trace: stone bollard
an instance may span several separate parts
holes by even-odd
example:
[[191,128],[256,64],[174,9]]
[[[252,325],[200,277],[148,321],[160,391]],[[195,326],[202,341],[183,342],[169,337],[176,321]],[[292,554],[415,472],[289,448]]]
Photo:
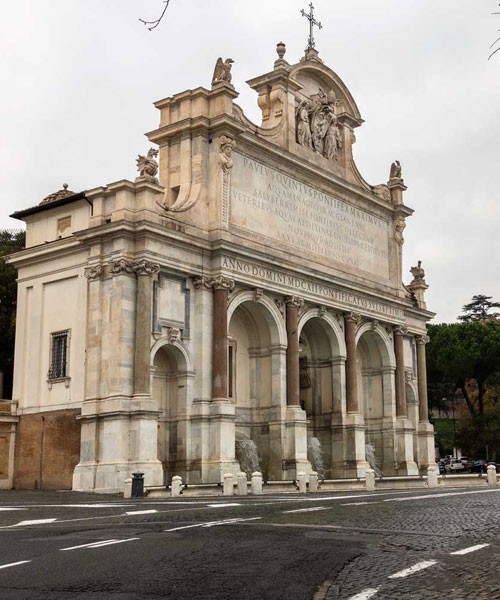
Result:
[[171,496],[174,497],[181,496],[183,487],[182,482],[182,478],[179,476],[174,476],[173,478],[172,476],[171,489]]
[[123,498],[126,499],[130,499],[132,496],[132,478],[127,478],[124,483]]
[[375,489],[375,472],[374,470],[369,468],[370,469],[366,469],[365,474],[365,484],[367,491],[374,491]]
[[252,495],[261,495],[262,493],[262,474],[259,472],[254,472],[252,473],[251,482],[251,491]]
[[309,475],[309,492],[314,493],[318,491],[318,473],[314,471],[312,471]]
[[427,480],[428,488],[430,489],[439,487],[438,486],[438,467],[432,465],[428,467],[427,472]]
[[237,475],[237,491],[238,495],[247,495],[248,493],[247,480],[246,474],[240,471]]
[[233,474],[231,473],[226,473],[225,475],[224,473],[223,490],[223,495],[226,496],[232,496],[234,492],[234,481]]
[[488,486],[496,487],[497,483],[497,477],[496,466],[492,464],[489,464],[487,468],[487,482]]
[[307,480],[306,475],[304,472],[301,472],[297,473],[297,481],[298,489],[299,493],[306,493],[307,491]]

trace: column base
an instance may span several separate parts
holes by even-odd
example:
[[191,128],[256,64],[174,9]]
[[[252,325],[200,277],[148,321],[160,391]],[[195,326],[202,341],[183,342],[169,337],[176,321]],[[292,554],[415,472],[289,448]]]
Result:
[[410,420],[406,418],[396,418],[396,442],[397,446],[396,463],[397,475],[419,475],[419,470],[418,466],[415,461],[414,450],[414,436],[415,430]]
[[433,425],[427,421],[418,422],[417,432],[418,454],[418,464],[421,474],[426,474],[429,466],[436,466],[435,446],[434,429]]
[[132,473],[136,472],[140,472],[144,473],[144,483],[145,487],[154,487],[163,485],[163,470],[161,462],[157,460],[149,461],[138,461],[98,463],[92,462],[78,464],[74,470],[72,487],[73,491],[104,493],[119,493],[123,491],[125,479],[132,477]]
[[303,472],[308,475],[313,469],[307,458],[307,414],[298,406],[287,406],[286,411],[285,436],[285,449],[282,464],[283,479],[296,479],[299,472]]
[[343,477],[348,478],[364,478],[366,470],[370,466],[366,460],[365,434],[366,428],[363,416],[357,413],[347,413],[345,420],[345,449],[344,472]]

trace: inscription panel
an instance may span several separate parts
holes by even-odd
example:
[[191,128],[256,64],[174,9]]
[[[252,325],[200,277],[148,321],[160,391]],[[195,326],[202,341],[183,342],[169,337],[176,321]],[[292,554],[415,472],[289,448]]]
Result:
[[223,256],[221,260],[221,267],[231,276],[238,280],[250,282],[254,285],[262,284],[269,289],[275,289],[281,293],[287,290],[292,294],[297,293],[301,296],[311,301],[316,301],[339,308],[367,314],[379,315],[389,321],[401,322],[406,318],[403,309],[386,302],[354,293],[350,291],[345,291],[327,284],[298,276],[273,268],[261,266],[246,260]]
[[318,190],[259,162],[237,153],[233,153],[234,166],[232,174],[230,224],[274,240],[279,240],[299,254],[308,252],[328,258],[351,270],[355,269],[385,279],[389,279],[389,222]]

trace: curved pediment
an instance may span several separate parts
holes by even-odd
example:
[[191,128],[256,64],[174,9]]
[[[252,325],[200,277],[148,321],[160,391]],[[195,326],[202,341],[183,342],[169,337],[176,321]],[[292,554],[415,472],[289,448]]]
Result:
[[303,99],[309,99],[314,103],[317,97],[321,97],[322,93],[334,99],[335,107],[335,113],[337,117],[343,120],[348,120],[351,127],[356,127],[362,124],[363,120],[359,110],[349,90],[339,76],[331,69],[319,61],[308,60],[295,65],[290,72],[290,77],[294,79],[302,88],[297,92],[297,96]]

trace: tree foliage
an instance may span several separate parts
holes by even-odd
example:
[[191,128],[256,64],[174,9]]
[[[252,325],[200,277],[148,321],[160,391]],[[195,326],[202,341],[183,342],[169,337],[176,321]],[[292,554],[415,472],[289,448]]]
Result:
[[24,248],[25,242],[25,231],[18,231],[0,230],[0,353],[0,369],[4,377],[4,397],[10,396],[12,383],[12,378],[14,351],[16,305],[17,294],[16,269],[6,263],[3,257]]
[[[429,325],[428,330],[430,341],[427,348],[427,361],[429,400],[435,407],[444,399],[451,402],[454,409],[454,418],[458,416],[458,422],[455,441],[469,457],[485,457],[485,447],[500,455],[500,437],[498,433],[500,426],[500,406],[498,402],[500,395],[500,321],[492,318],[452,324]],[[463,398],[467,407],[467,411],[460,413],[458,398]]]
[[[493,380],[500,370],[500,322],[496,321],[478,322],[471,322],[450,324],[430,325],[428,331],[431,339],[427,351],[427,360],[429,389],[432,399],[437,400],[436,396],[447,397],[459,390],[466,402],[470,413],[473,418],[484,415],[484,403],[487,384]],[[470,381],[475,384],[477,392],[472,395]]]
[[488,312],[495,308],[500,308],[500,303],[492,301],[492,297],[484,295],[474,295],[471,302],[463,306],[462,309],[463,314],[457,317],[460,322],[471,322],[480,321],[488,319],[495,319],[499,317],[500,313],[496,312]]

